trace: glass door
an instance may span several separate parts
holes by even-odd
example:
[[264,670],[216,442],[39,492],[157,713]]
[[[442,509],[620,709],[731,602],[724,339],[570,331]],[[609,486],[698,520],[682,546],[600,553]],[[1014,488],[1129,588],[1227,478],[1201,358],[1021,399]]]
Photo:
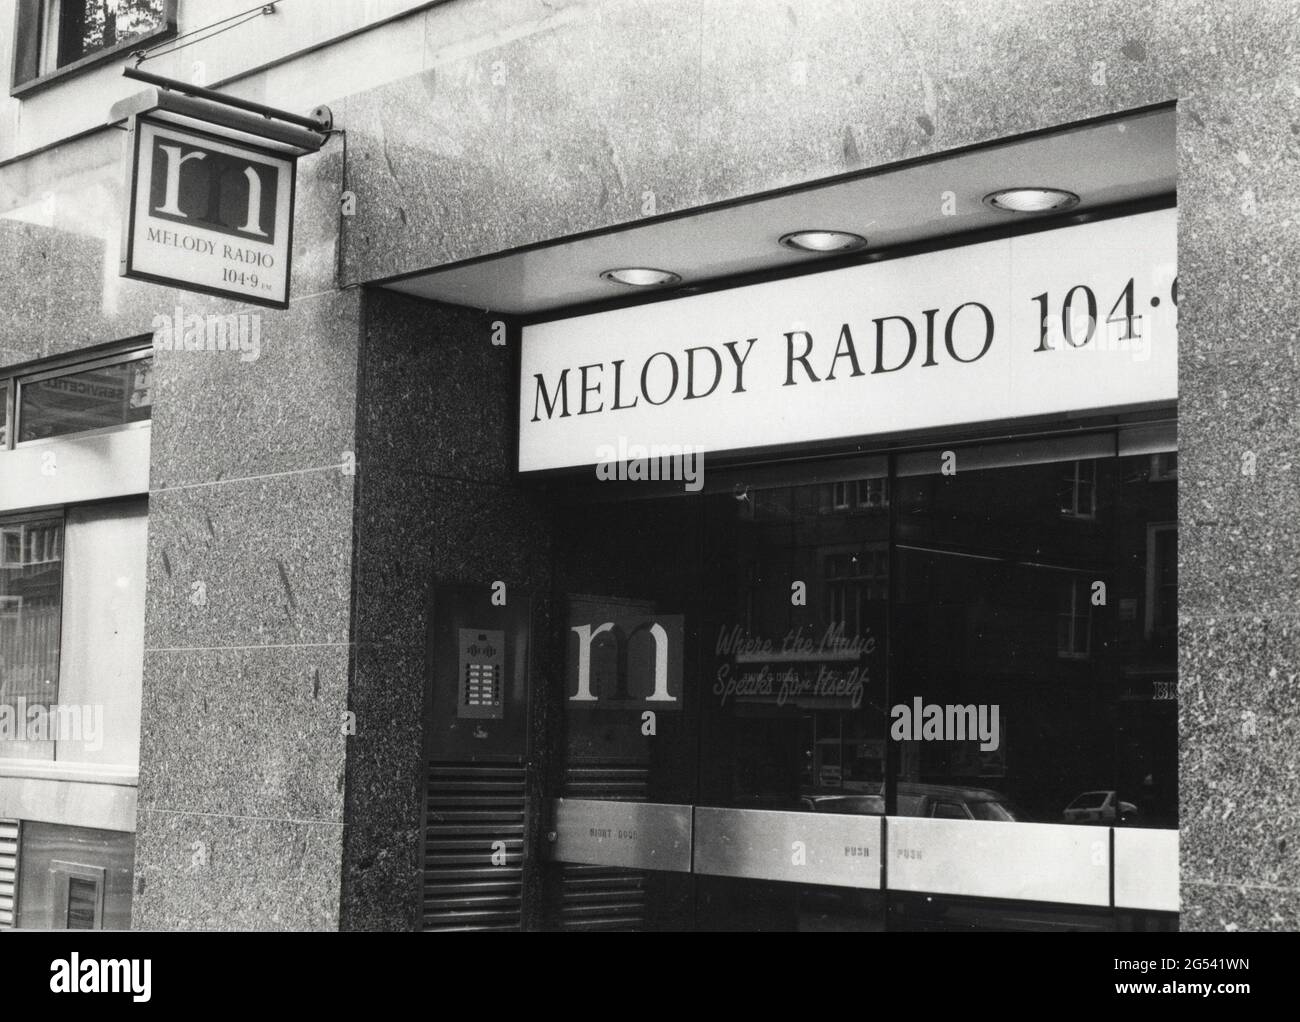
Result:
[[564,510],[555,553],[558,656],[563,679],[550,746],[555,752],[550,785],[555,794],[549,906],[552,927],[567,929],[690,929],[694,927],[691,822],[698,791],[698,692],[700,628],[708,601],[704,501],[675,497],[588,504]]
[[739,482],[729,497],[710,507],[709,538],[716,552],[702,632],[704,676],[700,681],[699,802],[695,820],[696,924],[707,930],[879,930],[885,923],[880,854],[887,750],[886,678],[890,500],[886,459],[877,458],[770,482]]

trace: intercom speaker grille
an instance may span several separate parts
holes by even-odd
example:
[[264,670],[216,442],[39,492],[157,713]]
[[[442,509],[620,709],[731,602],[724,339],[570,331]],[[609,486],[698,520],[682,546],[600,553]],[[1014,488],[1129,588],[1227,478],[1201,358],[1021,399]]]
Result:
[[[523,767],[501,765],[432,763],[428,764],[422,923],[425,931],[489,931],[521,929],[525,827],[525,775]],[[503,843],[503,866],[493,862],[494,844]]]

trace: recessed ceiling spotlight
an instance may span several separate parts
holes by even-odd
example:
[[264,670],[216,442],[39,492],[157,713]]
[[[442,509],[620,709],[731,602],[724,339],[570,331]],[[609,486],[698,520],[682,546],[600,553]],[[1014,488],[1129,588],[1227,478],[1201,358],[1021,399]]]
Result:
[[674,284],[680,282],[682,278],[677,274],[670,271],[641,267],[628,267],[603,271],[599,276],[606,281],[632,287],[648,287]]
[[1065,210],[1073,207],[1081,201],[1077,194],[1062,189],[1035,187],[1021,187],[1001,190],[990,193],[984,197],[983,202],[991,208],[1004,212],[1027,213],[1036,213]]
[[794,250],[819,253],[833,253],[853,251],[867,246],[867,239],[857,234],[835,230],[800,230],[783,235],[779,240],[781,245]]

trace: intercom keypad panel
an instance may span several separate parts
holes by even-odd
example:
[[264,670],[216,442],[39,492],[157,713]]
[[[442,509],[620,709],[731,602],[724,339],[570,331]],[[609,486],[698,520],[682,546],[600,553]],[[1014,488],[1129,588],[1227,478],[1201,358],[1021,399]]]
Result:
[[505,632],[500,630],[485,630],[460,628],[459,633],[459,666],[457,717],[477,719],[501,719],[504,715],[503,693],[505,666]]

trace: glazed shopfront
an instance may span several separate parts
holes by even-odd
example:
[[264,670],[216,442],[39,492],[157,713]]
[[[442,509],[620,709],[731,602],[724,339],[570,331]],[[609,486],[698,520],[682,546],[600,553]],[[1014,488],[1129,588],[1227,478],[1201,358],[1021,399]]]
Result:
[[552,534],[550,586],[516,592],[509,580],[437,580],[430,614],[423,920],[429,929],[529,925],[545,928],[804,930],[1177,928],[1178,892],[1176,211],[1172,194],[1152,187],[1146,196],[872,253],[727,279],[704,288],[519,317],[517,478],[546,507]]

